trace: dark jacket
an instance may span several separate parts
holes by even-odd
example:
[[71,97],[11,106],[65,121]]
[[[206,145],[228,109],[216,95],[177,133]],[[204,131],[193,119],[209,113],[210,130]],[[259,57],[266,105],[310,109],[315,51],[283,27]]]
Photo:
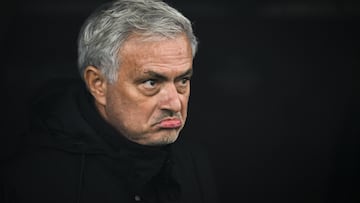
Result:
[[69,89],[59,88],[43,99],[36,102],[31,132],[27,133],[20,151],[5,164],[2,173],[2,190],[0,202],[20,202],[53,203],[60,202],[64,203],[77,202],[89,203],[94,202],[126,202],[151,202],[158,203],[167,202],[208,203],[215,202],[216,196],[211,169],[205,153],[197,146],[185,141],[182,136],[173,144],[162,147],[152,147],[139,145],[128,140],[119,134],[107,123],[102,119],[95,107],[91,96],[82,85],[74,85]]

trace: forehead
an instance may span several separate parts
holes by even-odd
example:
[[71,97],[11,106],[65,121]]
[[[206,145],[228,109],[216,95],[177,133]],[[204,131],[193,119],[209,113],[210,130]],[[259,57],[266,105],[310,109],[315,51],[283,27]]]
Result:
[[167,68],[178,69],[188,68],[192,66],[192,52],[190,43],[186,35],[180,35],[172,39],[166,38],[157,38],[145,39],[139,36],[132,36],[126,41],[122,47],[119,52],[120,62],[121,69],[125,68],[138,69],[144,70],[145,69],[151,69],[155,67],[159,69]]
[[173,38],[157,37],[158,36],[152,37],[147,37],[145,38],[141,36],[137,35],[132,35],[126,40],[121,48],[120,47],[119,53],[120,57],[125,59],[128,57],[135,56],[141,58],[160,56],[169,54],[176,56],[180,56],[182,55],[187,57],[192,52],[189,40],[188,39],[185,34],[183,34]]

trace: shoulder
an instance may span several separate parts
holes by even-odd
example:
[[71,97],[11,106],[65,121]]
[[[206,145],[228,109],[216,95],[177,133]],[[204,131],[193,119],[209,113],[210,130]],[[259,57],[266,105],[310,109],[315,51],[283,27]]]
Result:
[[81,155],[79,155],[61,150],[56,149],[47,147],[35,147],[33,148],[25,148],[20,150],[7,159],[3,161],[2,165],[3,169],[3,173],[9,181],[19,181],[23,183],[27,182],[28,179],[30,184],[31,179],[45,180],[50,177],[55,176],[63,175],[69,170],[69,166],[76,169]]
[[50,136],[50,133],[44,132],[32,132],[22,136],[17,145],[16,150],[2,161],[3,174],[8,181],[15,182],[19,181],[21,184],[33,181],[30,179],[46,180],[48,176],[61,174],[62,175],[66,172],[65,167],[69,166],[73,167],[78,164],[80,155],[56,148],[52,146],[51,141],[44,139]]
[[40,148],[23,149],[5,160],[2,164],[1,178],[2,184],[2,195],[11,199],[12,200],[19,198],[23,198],[32,201],[32,198],[42,199],[46,199],[49,195],[56,194],[56,188],[61,189],[58,191],[64,190],[64,188],[58,188],[62,185],[67,185],[67,191],[76,190],[76,180],[78,180],[79,162],[77,155],[67,153],[67,152],[49,148]]

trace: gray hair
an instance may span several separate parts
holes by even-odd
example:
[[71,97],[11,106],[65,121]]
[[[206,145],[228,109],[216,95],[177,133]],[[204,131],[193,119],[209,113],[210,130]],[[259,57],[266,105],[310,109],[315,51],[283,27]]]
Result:
[[132,34],[139,34],[145,38],[150,38],[156,36],[168,38],[174,38],[185,33],[191,44],[193,58],[197,50],[197,40],[193,32],[191,22],[178,11],[167,4],[159,0],[118,0],[101,7],[88,17],[81,29],[78,42],[78,65],[81,76],[83,79],[83,73],[87,66],[94,66],[100,70],[111,84],[116,81],[120,62],[119,54],[119,50],[126,40]]

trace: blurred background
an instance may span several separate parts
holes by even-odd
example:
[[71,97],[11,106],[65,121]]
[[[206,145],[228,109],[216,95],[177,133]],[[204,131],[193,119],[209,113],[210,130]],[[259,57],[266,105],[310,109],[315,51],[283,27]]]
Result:
[[[270,202],[285,203],[360,202],[359,90],[359,34],[360,5],[359,1],[292,0],[284,1],[246,0],[166,0],[193,21],[195,32],[199,39],[199,51],[195,59],[188,123],[182,134],[200,140],[209,149],[215,172],[221,202],[242,202],[255,203]],[[81,25],[90,12],[107,0],[17,0],[9,2],[2,7],[1,45],[3,53],[2,65],[5,71],[5,84],[6,94],[3,100],[3,108],[6,113],[4,129],[6,133],[1,133],[2,152],[0,157],[5,158],[12,150],[11,145],[27,127],[29,97],[45,83],[60,78],[77,78],[76,57],[76,40]]]

